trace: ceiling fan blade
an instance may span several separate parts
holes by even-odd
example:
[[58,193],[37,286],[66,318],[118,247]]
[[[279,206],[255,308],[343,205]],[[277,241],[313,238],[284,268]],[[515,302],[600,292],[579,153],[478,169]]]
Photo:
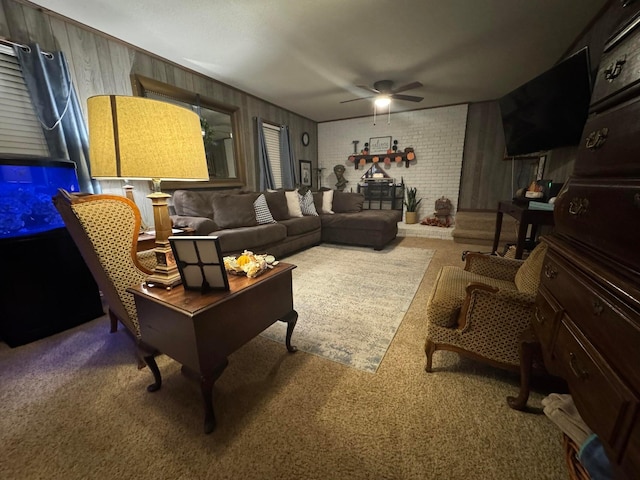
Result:
[[399,100],[402,100],[414,102],[419,102],[423,100],[423,97],[414,96],[398,94],[393,94],[392,93],[391,98]]
[[396,89],[393,89],[392,93],[399,93],[404,91],[413,89],[418,88],[424,86],[419,82],[412,82]]
[[361,88],[375,94],[379,94],[382,93],[378,90],[369,86],[365,85],[355,85],[359,88]]
[[341,103],[346,103],[361,100],[372,98],[374,98],[370,96],[368,97],[362,97],[348,100],[344,101],[339,102]]

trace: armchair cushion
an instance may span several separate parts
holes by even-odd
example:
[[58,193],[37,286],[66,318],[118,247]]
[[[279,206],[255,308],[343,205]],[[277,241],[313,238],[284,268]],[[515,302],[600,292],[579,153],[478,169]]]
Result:
[[465,270],[484,276],[513,282],[518,271],[525,261],[521,260],[511,259],[497,256],[477,253],[468,253],[466,259]]
[[525,293],[536,294],[538,289],[543,262],[547,251],[547,243],[541,243],[534,248],[516,274],[514,281],[519,291]]
[[440,271],[428,302],[427,311],[427,322],[444,327],[452,327],[456,325],[461,308],[467,295],[467,286],[471,283],[481,283],[502,290],[509,290],[517,293],[514,283],[507,281],[484,276],[452,266],[444,266]]

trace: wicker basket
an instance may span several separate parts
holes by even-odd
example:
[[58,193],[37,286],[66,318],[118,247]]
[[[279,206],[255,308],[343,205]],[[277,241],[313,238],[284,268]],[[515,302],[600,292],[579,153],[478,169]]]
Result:
[[565,434],[563,434],[563,447],[566,461],[569,473],[570,480],[589,480],[591,478],[578,459],[579,448],[575,442]]

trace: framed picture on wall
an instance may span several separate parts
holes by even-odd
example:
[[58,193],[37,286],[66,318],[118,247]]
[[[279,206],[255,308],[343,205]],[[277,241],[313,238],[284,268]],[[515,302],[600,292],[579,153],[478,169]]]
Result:
[[371,137],[369,140],[369,154],[382,154],[387,153],[388,150],[391,149],[392,140],[392,136],[387,136],[383,137]]
[[312,187],[312,162],[307,160],[299,160],[300,168],[300,182],[302,185]]

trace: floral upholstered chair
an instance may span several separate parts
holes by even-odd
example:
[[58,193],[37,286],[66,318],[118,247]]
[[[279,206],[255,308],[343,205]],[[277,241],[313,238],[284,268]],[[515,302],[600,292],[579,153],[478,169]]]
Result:
[[111,323],[111,331],[115,332],[119,320],[137,340],[141,339],[136,308],[133,295],[126,292],[127,287],[143,282],[155,266],[155,255],[153,250],[137,253],[137,242],[141,219],[139,211],[135,204],[126,198],[113,195],[74,195],[60,188],[53,200],[64,221],[67,228],[98,285],[107,304]]
[[446,266],[441,268],[427,304],[427,333],[425,347],[427,372],[432,372],[432,357],[436,350],[450,350],[502,368],[517,370],[520,363],[519,350],[521,333],[529,327],[534,310],[534,303],[538,288],[541,270],[546,251],[546,244],[540,243],[524,261],[476,253],[467,254],[465,267]]

